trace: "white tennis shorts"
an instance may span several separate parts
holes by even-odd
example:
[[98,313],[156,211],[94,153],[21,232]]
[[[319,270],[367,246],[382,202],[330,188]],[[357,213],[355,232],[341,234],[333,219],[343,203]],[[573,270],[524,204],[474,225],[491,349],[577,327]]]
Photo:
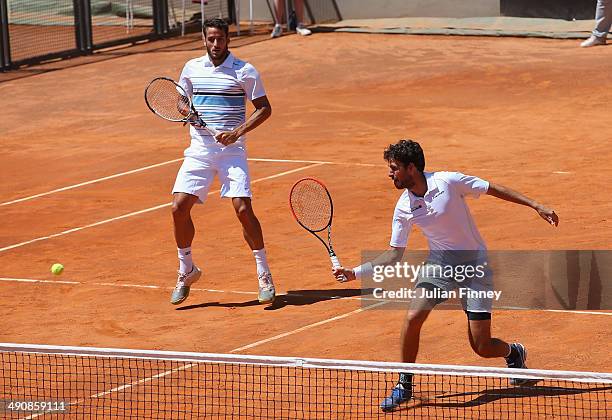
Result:
[[202,204],[205,200],[215,176],[218,176],[221,184],[220,197],[252,197],[246,152],[242,149],[224,150],[213,150],[200,153],[197,158],[192,156],[186,156],[176,178],[172,193],[186,193],[197,196]]

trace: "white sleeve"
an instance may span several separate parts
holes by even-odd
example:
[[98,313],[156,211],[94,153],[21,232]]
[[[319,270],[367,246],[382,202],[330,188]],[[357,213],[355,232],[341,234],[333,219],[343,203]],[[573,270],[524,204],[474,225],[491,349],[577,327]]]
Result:
[[447,178],[450,185],[454,188],[463,196],[468,196],[478,198],[482,194],[486,194],[489,187],[489,182],[480,178],[457,172],[450,172],[448,178]]
[[402,216],[401,211],[396,207],[393,218],[392,227],[392,231],[390,243],[390,247],[405,248],[407,245],[408,239],[412,223],[407,218]]
[[267,95],[264,88],[263,83],[257,70],[250,64],[246,64],[243,70],[241,79],[241,83],[246,96],[250,101]]
[[187,94],[191,97],[193,96],[193,86],[191,82],[189,69],[188,68],[188,64],[186,64],[183,68],[183,69],[179,78],[178,83],[185,90]]

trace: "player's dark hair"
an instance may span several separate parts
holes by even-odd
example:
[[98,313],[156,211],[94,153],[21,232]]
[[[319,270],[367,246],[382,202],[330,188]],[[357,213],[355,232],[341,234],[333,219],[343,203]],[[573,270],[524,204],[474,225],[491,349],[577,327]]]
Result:
[[229,28],[227,23],[225,20],[218,18],[209,18],[211,19],[206,19],[204,22],[204,35],[206,35],[206,32],[208,28],[215,28],[223,30],[226,36],[229,36]]
[[406,167],[409,163],[413,163],[419,172],[423,172],[425,167],[425,159],[423,151],[419,143],[412,140],[400,140],[398,143],[389,145],[389,146],[384,152],[384,158],[387,162],[393,159]]

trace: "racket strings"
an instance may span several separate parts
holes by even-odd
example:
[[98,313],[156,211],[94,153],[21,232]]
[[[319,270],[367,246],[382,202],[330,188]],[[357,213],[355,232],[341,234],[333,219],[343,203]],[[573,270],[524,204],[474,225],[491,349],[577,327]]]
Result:
[[150,107],[158,114],[164,118],[171,120],[179,121],[183,120],[191,114],[191,107],[189,99],[178,90],[180,89],[172,80],[162,79],[155,79],[148,87],[146,91],[146,100]]
[[291,207],[296,218],[303,226],[312,231],[317,232],[327,228],[331,221],[332,215],[332,204],[328,192],[324,186],[313,180],[307,180],[299,181],[293,188],[290,198]]

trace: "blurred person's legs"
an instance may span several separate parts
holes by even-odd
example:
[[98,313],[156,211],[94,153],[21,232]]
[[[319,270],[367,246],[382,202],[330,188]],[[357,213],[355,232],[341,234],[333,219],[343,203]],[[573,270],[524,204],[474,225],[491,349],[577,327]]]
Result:
[[[275,25],[271,37],[275,38],[282,35],[282,23],[285,19],[286,8],[285,5],[285,0],[274,0]],[[307,36],[311,34],[311,31],[304,26],[304,5],[303,0],[294,0],[295,8],[295,14],[297,21],[296,33],[303,36]]]
[[593,31],[593,35],[599,38],[606,38],[610,30],[612,23],[612,0],[597,0],[596,17],[595,15],[596,22],[596,26]]
[[275,25],[271,34],[272,38],[280,37],[282,34],[282,27],[281,25],[284,20],[285,8],[285,0],[274,0],[274,13]]
[[598,0],[597,2],[595,19],[596,21],[596,25],[590,38],[581,43],[581,47],[589,47],[606,44],[606,40],[612,24],[612,0]]
[[311,35],[311,31],[305,27],[304,22],[304,7],[303,0],[294,0],[295,6],[295,10],[297,21],[297,26],[296,31],[299,35],[306,36]]

